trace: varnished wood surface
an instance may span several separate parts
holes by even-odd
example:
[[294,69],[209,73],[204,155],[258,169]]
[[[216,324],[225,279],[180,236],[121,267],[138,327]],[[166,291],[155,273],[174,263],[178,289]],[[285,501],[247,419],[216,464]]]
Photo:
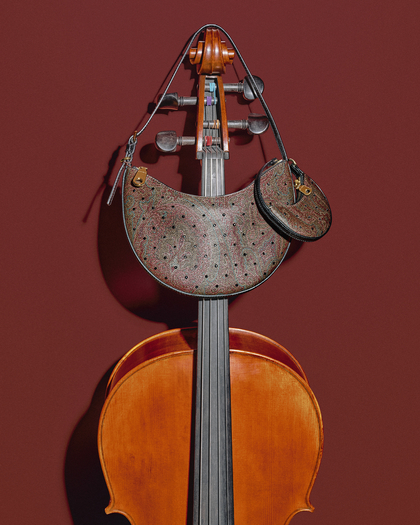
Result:
[[203,146],[203,131],[204,109],[204,105],[205,83],[205,76],[200,76],[199,79],[198,100],[197,109],[197,116],[196,139],[196,158],[202,158]]
[[[188,516],[192,422],[195,330],[170,330],[149,339],[132,349],[120,362],[111,378],[99,428],[99,453],[111,500],[107,512],[119,512],[125,515],[133,525],[188,524]],[[322,451],[322,423],[319,407],[300,367],[288,352],[275,343],[270,349],[270,340],[250,332],[230,329],[233,461],[235,521],[238,525],[262,523],[270,525],[284,525],[300,510],[311,510],[309,495],[318,469]],[[285,361],[295,367],[296,371],[288,366]]]
[[[163,355],[169,351],[174,352],[196,349],[197,331],[195,328],[178,328],[163,332],[146,339],[134,347],[122,357],[114,369],[109,381],[108,388],[108,393],[123,376],[136,366],[147,360]],[[249,352],[258,353],[265,356],[279,361],[290,368],[307,381],[306,376],[301,366],[294,356],[286,349],[281,345],[271,339],[260,334],[242,329],[233,328],[229,328],[229,333],[230,349],[245,349]]]
[[222,148],[223,152],[227,155],[229,154],[229,144],[228,125],[225,96],[222,78],[217,77],[217,81],[220,100],[221,124]]
[[221,74],[225,73],[227,64],[232,64],[234,56],[234,50],[228,48],[225,42],[221,41],[219,30],[212,28],[207,28],[205,34],[205,41],[199,41],[196,48],[191,48],[189,55],[191,63],[197,65],[197,72],[199,75],[212,74]]

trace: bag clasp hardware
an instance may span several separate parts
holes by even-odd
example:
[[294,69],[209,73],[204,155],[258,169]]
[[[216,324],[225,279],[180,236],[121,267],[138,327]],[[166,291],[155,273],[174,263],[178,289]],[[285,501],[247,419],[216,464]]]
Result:
[[135,187],[140,187],[145,183],[147,175],[148,170],[147,167],[140,167],[135,174],[131,181],[131,184]]
[[[295,189],[299,191],[305,195],[309,195],[313,192],[311,188],[307,186],[302,184],[299,180],[300,179],[295,179],[294,184]],[[289,158],[288,160],[292,163],[292,165],[298,169],[296,162],[294,159]],[[302,175],[303,177],[303,173],[300,169],[299,171]]]
[[299,191],[305,195],[309,195],[312,193],[312,189],[309,187],[300,183],[301,182],[297,179],[295,179],[294,183],[295,189]]

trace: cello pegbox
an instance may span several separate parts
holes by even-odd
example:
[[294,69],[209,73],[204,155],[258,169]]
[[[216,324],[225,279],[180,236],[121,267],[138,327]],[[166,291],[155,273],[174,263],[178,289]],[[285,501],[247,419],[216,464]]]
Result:
[[191,48],[189,54],[190,62],[197,66],[197,72],[199,75],[204,74],[220,74],[225,73],[227,64],[232,64],[235,53],[233,49],[228,49],[225,42],[221,40],[219,30],[211,28],[206,30],[204,43],[203,41],[199,41],[196,48]]

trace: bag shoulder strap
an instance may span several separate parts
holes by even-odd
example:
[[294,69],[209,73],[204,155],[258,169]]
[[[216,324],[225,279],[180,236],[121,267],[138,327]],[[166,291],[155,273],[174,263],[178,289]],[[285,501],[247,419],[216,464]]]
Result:
[[195,32],[188,42],[174,71],[162,95],[158,101],[153,111],[145,124],[141,130],[133,134],[129,139],[127,143],[125,156],[122,160],[122,165],[115,180],[107,202],[108,205],[111,205],[121,176],[126,170],[130,168],[137,142],[137,138],[143,133],[158,110],[187,54],[192,46],[196,38],[200,33],[208,28],[216,28],[223,32],[230,42],[238,57],[248,77],[248,81],[252,89],[257,96],[264,110],[274,134],[276,142],[280,151],[282,159],[288,161],[284,145],[273,117],[259,89],[255,80],[233,40],[230,36],[222,27],[215,24],[206,24]]

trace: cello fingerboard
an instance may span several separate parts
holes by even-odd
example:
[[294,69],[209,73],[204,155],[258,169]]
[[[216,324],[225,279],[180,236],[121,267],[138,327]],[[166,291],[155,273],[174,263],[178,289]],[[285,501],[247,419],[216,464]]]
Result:
[[201,299],[199,303],[199,313],[197,359],[197,379],[195,433],[194,487],[194,525],[233,525],[233,490],[230,385],[228,307],[228,299]]
[[[229,345],[228,299],[209,298],[199,300],[197,347],[195,434],[194,447],[194,486],[193,521],[194,525],[234,525],[233,496],[232,446]],[[201,194],[207,196],[224,195],[224,155],[220,147],[216,146],[203,147],[202,165]],[[215,121],[219,118],[216,104],[204,106],[204,120]],[[217,84],[211,77],[205,81],[206,97],[218,97]],[[205,129],[202,134],[212,137],[220,136],[219,129]]]

